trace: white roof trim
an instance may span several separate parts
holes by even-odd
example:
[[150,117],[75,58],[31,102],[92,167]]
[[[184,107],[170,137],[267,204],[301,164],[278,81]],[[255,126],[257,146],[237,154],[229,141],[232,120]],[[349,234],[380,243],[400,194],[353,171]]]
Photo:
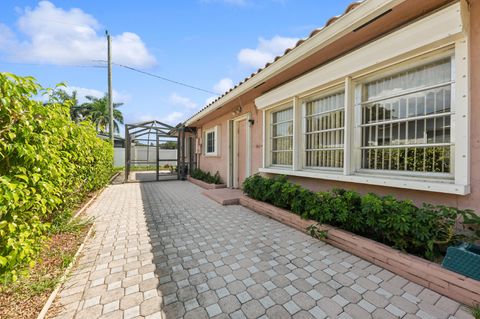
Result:
[[342,16],[329,26],[323,29],[300,45],[273,63],[238,86],[221,98],[195,115],[184,123],[189,126],[229,102],[237,98],[244,93],[279,73],[290,66],[307,57],[345,35],[351,32],[377,16],[407,0],[367,0],[356,8]]
[[457,36],[462,36],[463,26],[460,12],[460,4],[457,2],[447,7],[390,34],[381,39],[368,44],[327,64],[270,91],[256,98],[254,103],[258,109],[269,108],[295,96],[306,94],[310,91],[320,87],[334,85],[348,76],[355,78],[368,70],[379,68],[384,68],[387,62],[397,60],[393,63],[398,63],[402,55],[407,56],[420,49],[420,54],[424,54],[427,49],[434,50],[445,46],[454,42]]

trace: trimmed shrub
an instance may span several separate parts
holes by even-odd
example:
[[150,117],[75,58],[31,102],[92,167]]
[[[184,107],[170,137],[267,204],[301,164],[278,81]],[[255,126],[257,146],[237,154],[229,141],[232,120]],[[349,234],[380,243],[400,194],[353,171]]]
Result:
[[190,174],[191,177],[205,182],[211,184],[221,184],[221,181],[220,176],[218,171],[213,175],[209,172],[205,172],[198,168],[194,169]]
[[[26,264],[33,265],[35,256],[44,245],[48,229],[57,216],[73,209],[90,192],[100,188],[108,182],[112,172],[113,149],[109,143],[97,138],[97,134],[92,124],[85,122],[77,124],[70,119],[70,106],[67,102],[63,104],[54,98],[51,90],[40,87],[32,77],[21,77],[6,73],[0,73],[0,274],[3,281],[17,278],[17,267]],[[45,104],[35,99],[40,95],[50,96],[50,100]]]
[[[416,207],[411,201],[398,200],[391,196],[382,197],[372,194],[361,195],[355,192],[341,189],[335,189],[329,192],[313,192],[290,182],[283,176],[270,179],[256,174],[246,179],[243,185],[243,191],[252,198],[273,204],[278,207],[288,209],[303,218],[338,227],[391,246],[397,249],[429,259],[434,260],[444,252],[447,246],[456,244],[462,241],[474,241],[480,239],[480,218],[471,210],[461,210],[454,208],[424,204],[420,207]],[[463,227],[458,227],[459,221],[463,221]]]

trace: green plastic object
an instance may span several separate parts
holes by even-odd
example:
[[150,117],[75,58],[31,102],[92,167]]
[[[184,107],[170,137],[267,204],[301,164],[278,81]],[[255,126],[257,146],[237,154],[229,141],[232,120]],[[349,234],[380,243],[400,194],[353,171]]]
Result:
[[442,263],[443,267],[450,270],[468,277],[472,278],[476,280],[480,280],[480,246],[471,244],[464,243],[463,245],[452,247],[448,247],[446,255]]

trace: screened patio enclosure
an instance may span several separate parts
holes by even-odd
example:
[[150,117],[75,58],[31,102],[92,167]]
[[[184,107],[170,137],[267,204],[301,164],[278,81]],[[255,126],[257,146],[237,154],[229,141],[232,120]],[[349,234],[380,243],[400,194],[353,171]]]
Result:
[[179,145],[178,137],[170,135],[170,131],[175,128],[173,126],[155,120],[145,122],[125,125],[125,182],[132,181],[155,181],[175,179],[179,179],[178,166],[179,160],[178,143]]

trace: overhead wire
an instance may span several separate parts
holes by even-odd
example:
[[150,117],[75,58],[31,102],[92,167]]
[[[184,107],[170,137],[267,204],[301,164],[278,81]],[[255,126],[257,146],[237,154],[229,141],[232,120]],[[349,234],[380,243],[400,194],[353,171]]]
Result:
[[[215,92],[198,87],[187,83],[175,80],[149,72],[142,70],[129,66],[123,64],[112,62],[112,64],[132,71],[140,73],[145,75],[163,80],[172,83],[186,87],[207,93],[216,95],[220,95],[216,92]],[[96,60],[94,61],[102,62],[106,63],[108,61],[102,60]]]
[[22,62],[18,62],[0,61],[0,64],[22,65],[41,66],[48,66],[65,67],[69,67],[88,68],[107,68],[107,66],[103,65],[84,65],[64,64],[44,63],[34,63]]
[[[186,87],[206,93],[215,95],[219,95],[218,93],[195,86],[187,83],[175,80],[149,72],[142,70],[126,65],[118,63],[111,63],[114,65],[120,67],[139,73],[165,81]],[[105,65],[76,65],[64,64],[42,63],[32,63],[16,62],[0,61],[0,64],[22,65],[43,66],[71,67],[84,68],[101,68],[103,69],[108,67]],[[95,62],[101,62],[105,63],[108,61],[102,60],[92,60]]]
[[[152,77],[175,84],[206,93],[211,94],[218,96],[221,95],[215,92],[205,89],[183,82],[171,79],[166,77],[142,70],[138,69],[134,67],[118,63],[111,63],[114,65],[145,75]],[[107,68],[107,65],[76,65],[62,64],[28,63],[14,62],[0,61],[0,64],[15,64],[22,65],[45,66],[56,66],[65,67],[94,68]],[[53,20],[37,18],[35,16],[34,20],[39,20],[61,24],[76,26],[85,27],[90,27],[87,25],[81,25]],[[108,61],[102,60],[91,60],[94,62],[100,62],[105,63]]]
[[[218,93],[208,90],[183,82],[175,80],[162,76],[145,71],[129,66],[123,64],[117,63],[112,63],[112,64],[132,71],[163,80],[168,82],[186,87],[206,93],[210,94],[219,95]],[[0,61],[0,64],[22,65],[43,66],[71,67],[86,68],[107,68],[107,65],[80,65],[60,64],[30,63],[16,62]],[[102,60],[93,60],[99,62],[106,62],[108,61]]]

